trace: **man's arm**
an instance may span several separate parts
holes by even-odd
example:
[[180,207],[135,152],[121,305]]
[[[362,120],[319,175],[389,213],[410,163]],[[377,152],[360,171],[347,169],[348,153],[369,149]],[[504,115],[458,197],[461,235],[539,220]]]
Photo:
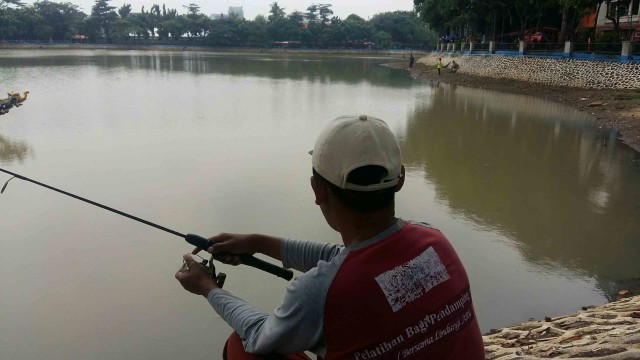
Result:
[[266,353],[271,352],[290,353],[309,350],[321,356],[326,352],[322,335],[325,299],[330,285],[346,255],[336,244],[324,244],[326,247],[319,247],[320,243],[309,243],[312,248],[316,246],[322,251],[311,250],[305,241],[263,239],[264,244],[271,244],[266,248],[271,248],[274,244],[291,242],[292,248],[284,251],[282,255],[286,258],[289,251],[298,252],[307,252],[296,248],[301,245],[311,254],[315,252],[334,259],[330,262],[319,261],[313,268],[290,283],[282,303],[273,313],[267,314],[242,300],[219,288],[206,272],[205,268],[197,262],[188,254],[183,257],[186,264],[174,275],[185,289],[195,294],[205,296],[214,309],[241,337],[246,351],[254,353]]
[[320,281],[295,281],[289,285],[283,303],[271,314],[263,313],[253,306],[221,289],[216,284],[208,275],[204,267],[195,261],[188,253],[183,256],[185,263],[174,276],[188,292],[206,297],[214,309],[242,338],[245,349],[251,353],[267,353],[271,352],[286,353],[292,353],[316,348],[321,343],[322,331],[322,307],[326,293],[323,287],[318,287]]
[[[233,234],[223,233],[210,238],[215,244],[206,250],[213,254],[217,260],[227,264],[236,265],[242,264],[239,257],[231,254],[260,253],[281,261],[285,267],[292,268],[304,272],[316,266],[319,260],[328,261],[341,251],[342,246],[336,244],[332,244],[286,239],[266,235],[256,234]],[[200,250],[196,249],[194,253]]]
[[324,261],[328,262],[343,250],[344,246],[337,244],[315,242],[290,239],[286,239],[282,241],[281,252],[281,258],[283,265],[287,268],[292,268],[300,271],[305,272],[317,266],[319,261]]
[[214,309],[241,337],[245,350],[250,353],[261,354],[273,352],[280,353],[293,353],[309,350],[322,356],[325,351],[322,339],[323,317],[323,310],[327,291],[334,273],[318,275],[317,268],[302,275],[288,285],[282,304],[269,315],[222,289],[214,289],[209,292],[207,299]]

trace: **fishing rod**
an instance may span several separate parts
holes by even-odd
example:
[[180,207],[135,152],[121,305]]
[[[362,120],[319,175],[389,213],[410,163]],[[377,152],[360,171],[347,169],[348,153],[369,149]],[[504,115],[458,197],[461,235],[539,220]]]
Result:
[[[12,172],[0,168],[0,171],[14,176],[6,182],[0,191],[0,195],[4,192],[8,184],[14,177],[46,188],[63,194],[128,218],[158,229],[172,234],[182,238],[190,244],[202,249],[207,249],[215,243],[213,241],[194,234],[184,234],[166,227],[162,226],[113,208],[54,187]],[[293,277],[292,271],[257,258],[250,254],[233,254],[239,257],[240,261],[244,264],[259,269],[277,276],[290,281]]]

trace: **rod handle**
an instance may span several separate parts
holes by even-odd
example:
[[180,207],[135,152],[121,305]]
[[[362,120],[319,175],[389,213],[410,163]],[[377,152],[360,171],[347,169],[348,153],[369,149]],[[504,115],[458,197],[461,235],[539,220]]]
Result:
[[[286,280],[291,280],[293,277],[293,272],[289,270],[257,258],[250,254],[237,254],[243,264],[265,271]],[[194,234],[187,234],[184,238],[188,243],[202,249],[207,249],[214,244],[214,242]]]

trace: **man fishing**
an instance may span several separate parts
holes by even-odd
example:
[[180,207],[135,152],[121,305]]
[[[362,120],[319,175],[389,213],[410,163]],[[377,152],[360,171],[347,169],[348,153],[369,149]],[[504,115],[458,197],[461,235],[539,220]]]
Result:
[[205,249],[225,264],[240,264],[237,256],[227,254],[261,253],[282,261],[284,267],[297,269],[302,272],[288,287],[281,305],[271,314],[261,312],[246,302],[219,288],[203,267],[188,254],[184,255],[185,265],[174,275],[186,290],[205,297],[214,309],[235,331],[225,345],[223,359],[309,359],[302,351],[310,351],[322,359],[484,359],[484,347],[472,302],[468,277],[453,247],[441,232],[427,224],[410,222],[395,217],[394,194],[401,190],[405,180],[399,143],[384,121],[364,115],[357,117],[341,117],[331,121],[318,138],[312,152],[313,175],[310,180],[315,199],[328,225],[341,234],[343,245],[303,241],[264,235],[219,234],[211,238],[215,245]]

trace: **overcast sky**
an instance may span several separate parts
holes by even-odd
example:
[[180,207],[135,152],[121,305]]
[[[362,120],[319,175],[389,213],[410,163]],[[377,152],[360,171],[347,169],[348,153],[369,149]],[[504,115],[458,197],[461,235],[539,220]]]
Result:
[[[110,5],[118,8],[125,4],[131,4],[133,12],[140,12],[142,5],[147,10],[155,3],[161,6],[165,4],[167,8],[176,8],[181,15],[187,12],[183,6],[193,3],[200,6],[201,12],[207,15],[223,13],[227,14],[229,6],[242,7],[246,19],[252,20],[258,15],[268,15],[273,0],[127,0],[111,0]],[[317,1],[311,0],[282,0],[277,2],[279,6],[285,9],[286,15],[297,10],[305,13],[308,6],[314,3],[332,4],[331,8],[335,15],[343,19],[353,13],[366,19],[378,13],[399,10],[412,10],[414,0],[342,0],[333,2],[328,0]],[[78,6],[86,15],[90,13],[95,0],[51,0],[62,3],[69,2]],[[22,1],[32,5],[33,1]]]

